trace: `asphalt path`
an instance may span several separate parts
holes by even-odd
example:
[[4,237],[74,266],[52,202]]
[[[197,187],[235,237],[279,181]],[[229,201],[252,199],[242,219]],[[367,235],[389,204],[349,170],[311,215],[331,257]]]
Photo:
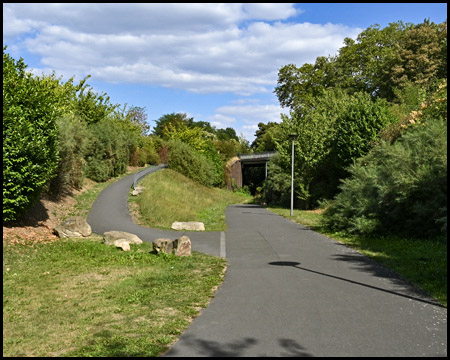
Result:
[[[224,232],[186,233],[191,238],[193,250],[217,256],[226,256],[228,265],[224,281],[207,308],[202,311],[164,356],[170,357],[255,356],[334,356],[447,356],[447,309],[413,287],[393,272],[351,249],[311,230],[255,205],[234,205],[227,208],[226,215],[228,230]],[[105,189],[96,200],[88,218],[94,232],[101,233],[110,230],[121,230],[135,233],[145,241],[152,241],[157,237],[177,238],[181,232],[154,230],[133,224],[127,206],[128,193],[133,182],[132,177],[126,177]]]

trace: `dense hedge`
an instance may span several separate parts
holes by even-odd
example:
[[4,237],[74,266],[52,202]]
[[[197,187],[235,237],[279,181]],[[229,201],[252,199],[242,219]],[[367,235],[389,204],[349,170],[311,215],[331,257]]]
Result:
[[58,133],[55,120],[58,114],[57,104],[51,84],[26,72],[26,66],[21,58],[18,62],[5,53],[5,47],[3,53],[3,221],[11,221],[16,219],[31,206],[45,184],[54,176],[58,161]]

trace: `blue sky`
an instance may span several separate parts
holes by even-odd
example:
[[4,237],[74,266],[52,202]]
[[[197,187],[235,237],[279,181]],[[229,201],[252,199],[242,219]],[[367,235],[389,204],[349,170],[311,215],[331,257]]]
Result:
[[342,45],[345,37],[355,38],[361,31],[374,24],[384,27],[399,20],[417,24],[428,18],[437,24],[447,19],[447,3],[300,3],[211,3],[146,4],[112,3],[31,3],[3,3],[3,44],[8,46],[7,51],[15,58],[23,57],[31,70],[37,74],[56,72],[65,81],[74,75],[77,82],[89,74],[88,82],[97,92],[106,92],[115,104],[145,107],[150,125],[163,114],[184,112],[198,121],[207,121],[219,128],[231,127],[252,142],[259,122],[280,121],[280,114],[289,112],[281,108],[273,91],[277,82],[277,73],[282,66],[292,63],[300,66],[306,62],[313,63],[317,56],[334,55]]

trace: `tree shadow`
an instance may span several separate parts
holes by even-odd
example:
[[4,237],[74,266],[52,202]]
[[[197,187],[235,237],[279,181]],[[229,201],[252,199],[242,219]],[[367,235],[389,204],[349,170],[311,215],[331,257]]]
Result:
[[[275,261],[269,263],[269,265],[282,266],[290,266],[301,270],[347,282],[356,285],[361,286],[388,293],[409,299],[443,308],[445,307],[436,301],[430,298],[426,294],[421,291],[418,291],[406,282],[395,273],[380,265],[376,264],[377,270],[373,274],[377,276],[383,276],[398,282],[398,284],[404,285],[408,285],[410,289],[407,294],[396,291],[385,289],[345,278],[301,267],[299,262],[291,261]],[[348,259],[353,259],[352,255],[337,255],[337,257],[341,257],[347,261],[352,261]],[[382,270],[378,269],[378,267],[385,268]],[[359,258],[357,261],[361,261]],[[371,259],[367,259],[368,262]]]
[[37,227],[42,222],[44,222],[49,219],[49,215],[47,210],[44,205],[41,199],[38,199],[28,210],[21,215],[19,219],[5,223],[4,222],[4,226],[9,228],[18,227],[30,226],[31,227]]
[[[251,347],[256,345],[259,341],[254,338],[248,337],[227,343],[222,343],[218,341],[207,340],[201,339],[191,335],[186,335],[182,337],[183,344],[196,349],[200,357],[201,356],[214,357],[240,357],[245,355],[245,351]],[[292,339],[280,338],[278,341],[280,345],[286,352],[278,354],[281,356],[285,356],[296,357],[300,356],[305,357],[310,357],[314,356],[306,352],[305,348]],[[172,356],[179,357],[183,355],[179,349],[174,345],[170,350],[160,356]],[[257,357],[263,357],[267,355],[260,355]]]

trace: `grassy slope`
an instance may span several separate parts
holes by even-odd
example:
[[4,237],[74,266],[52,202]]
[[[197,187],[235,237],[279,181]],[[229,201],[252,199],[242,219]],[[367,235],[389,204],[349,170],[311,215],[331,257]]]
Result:
[[[131,251],[127,252],[102,244],[102,237],[92,236],[81,240],[77,238],[38,243],[23,241],[18,243],[3,241],[3,356],[78,356],[108,357],[113,356],[157,356],[166,350],[186,328],[203,307],[207,306],[217,287],[222,282],[226,260],[194,252],[191,257],[178,257],[171,255],[158,256],[151,253],[151,244],[131,245]],[[77,203],[73,208],[73,214],[86,215],[96,197],[107,184],[101,183],[77,197]],[[196,198],[204,197],[207,203],[213,195],[217,202],[222,198],[216,189],[196,188]],[[165,204],[170,207],[169,203],[179,199],[169,197]],[[209,215],[209,224],[218,223]],[[205,213],[224,215],[210,210]],[[243,200],[242,196],[233,199]]]
[[226,230],[225,211],[227,205],[252,201],[250,196],[221,189],[205,187],[178,173],[170,169],[166,169],[151,174],[145,177],[139,184],[145,188],[144,192],[140,195],[136,197],[130,197],[130,202],[138,204],[139,213],[136,220],[140,224],[155,228],[170,229],[171,225],[174,221],[199,221],[204,223],[206,231],[217,231]]

